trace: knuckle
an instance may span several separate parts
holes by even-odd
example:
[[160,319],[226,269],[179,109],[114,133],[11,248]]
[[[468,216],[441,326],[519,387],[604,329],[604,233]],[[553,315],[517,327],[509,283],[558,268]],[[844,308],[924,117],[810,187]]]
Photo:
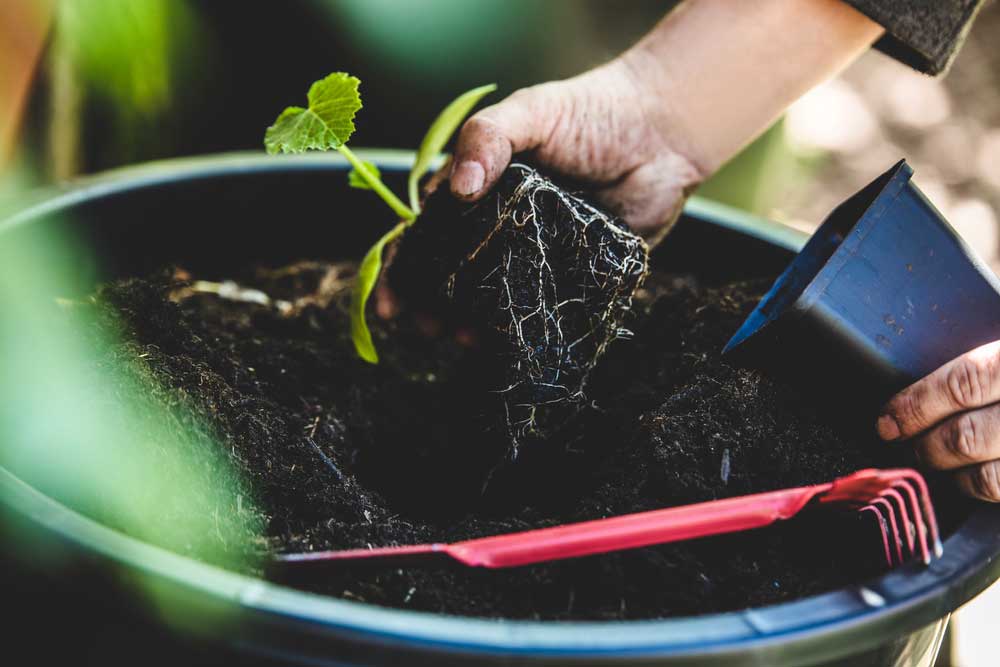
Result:
[[551,113],[554,97],[550,94],[551,84],[541,84],[517,90],[492,109],[495,114],[504,114],[509,111],[514,112],[533,122],[537,122]]
[[981,499],[995,501],[1000,501],[1000,462],[995,461],[978,466],[971,474],[970,481],[973,493]]
[[471,137],[476,137],[485,135],[495,131],[495,124],[482,115],[474,115],[466,121],[462,129],[462,134]]
[[540,93],[544,92],[542,83],[537,85],[521,88],[510,94],[506,100],[506,102],[531,105],[535,102]]
[[983,429],[976,414],[968,413],[960,416],[954,420],[950,436],[947,440],[950,450],[961,462],[974,462],[978,460],[984,450],[983,435]]
[[990,393],[991,377],[994,365],[989,358],[970,356],[959,361],[947,372],[946,383],[948,394],[953,404],[961,408],[970,408],[982,405]]

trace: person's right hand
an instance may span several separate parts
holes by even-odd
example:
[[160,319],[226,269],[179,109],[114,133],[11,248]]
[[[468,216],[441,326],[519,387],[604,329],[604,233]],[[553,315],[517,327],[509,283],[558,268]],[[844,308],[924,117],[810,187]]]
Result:
[[461,130],[450,172],[452,193],[465,201],[479,200],[496,182],[514,153],[527,152],[543,168],[593,185],[601,202],[646,237],[664,231],[676,218],[687,194],[769,125],[795,99],[851,62],[882,34],[881,27],[841,0],[787,0],[783,2],[748,3],[737,0],[688,0],[672,11],[636,45],[608,64],[571,79],[528,87],[471,117]]
[[642,235],[651,236],[675,221],[686,197],[705,176],[680,144],[664,132],[663,114],[668,104],[646,93],[628,53],[610,63],[569,80],[546,83],[519,90],[501,102],[480,111],[466,122],[459,135],[450,173],[451,192],[464,201],[474,201],[485,195],[495,184],[515,153],[529,153],[536,165],[594,186],[598,200]]

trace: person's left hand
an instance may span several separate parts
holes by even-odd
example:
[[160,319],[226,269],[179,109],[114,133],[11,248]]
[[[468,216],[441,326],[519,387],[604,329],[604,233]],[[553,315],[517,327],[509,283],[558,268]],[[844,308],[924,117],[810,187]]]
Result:
[[968,495],[991,502],[1000,502],[1000,340],[975,349],[946,364],[896,395],[883,409],[877,423],[879,437],[888,441],[911,439],[921,462],[930,467],[945,470],[953,470],[958,484]]

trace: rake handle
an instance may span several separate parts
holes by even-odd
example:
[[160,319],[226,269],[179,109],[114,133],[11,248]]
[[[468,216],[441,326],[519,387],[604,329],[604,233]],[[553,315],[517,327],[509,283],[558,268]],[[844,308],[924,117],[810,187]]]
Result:
[[448,545],[435,543],[413,545],[329,551],[319,551],[288,554],[282,554],[276,557],[276,562],[285,565],[293,565],[299,563],[306,563],[340,561],[346,561],[386,559],[400,560],[408,558],[419,559],[447,553]]
[[511,567],[668,543],[758,528],[795,515],[815,496],[830,489],[831,485],[825,484],[764,493],[572,524],[459,542],[446,546],[444,550],[452,557],[468,565],[492,568]]

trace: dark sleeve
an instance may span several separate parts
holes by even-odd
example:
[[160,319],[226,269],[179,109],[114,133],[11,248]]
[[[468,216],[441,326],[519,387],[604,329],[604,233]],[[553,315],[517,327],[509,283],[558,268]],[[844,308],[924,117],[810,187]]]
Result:
[[987,0],[845,0],[851,5],[885,28],[885,35],[876,43],[875,47],[890,56],[920,71],[934,75],[945,72],[959,49],[977,12]]

